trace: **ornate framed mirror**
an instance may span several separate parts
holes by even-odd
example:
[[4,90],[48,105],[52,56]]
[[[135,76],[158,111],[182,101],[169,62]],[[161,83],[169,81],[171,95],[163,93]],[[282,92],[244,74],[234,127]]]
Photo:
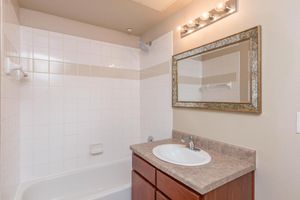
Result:
[[248,30],[244,31],[222,39],[179,54],[173,56],[172,71],[172,103],[173,107],[181,107],[207,109],[221,111],[259,113],[262,111],[261,98],[261,27],[257,26]]

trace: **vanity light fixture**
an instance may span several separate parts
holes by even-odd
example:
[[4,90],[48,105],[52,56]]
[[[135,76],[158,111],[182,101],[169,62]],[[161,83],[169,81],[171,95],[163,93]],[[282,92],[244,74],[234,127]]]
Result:
[[182,29],[182,27],[181,26],[177,26],[177,31],[181,31]]
[[205,21],[211,18],[212,17],[209,12],[205,12],[201,14],[203,15],[199,16],[201,17],[199,18],[203,21]]
[[205,27],[218,21],[236,12],[237,12],[237,1],[239,0],[226,0],[218,3],[215,8],[214,8],[207,12],[203,12],[199,17],[193,20],[189,20],[186,25],[178,26],[176,31],[180,32],[181,38],[182,38]]
[[193,20],[189,20],[188,23],[188,25],[192,26],[194,23],[194,21]]
[[215,8],[216,11],[218,12],[222,12],[226,10],[226,8],[228,8],[225,3],[226,2],[220,2],[220,4],[219,2]]

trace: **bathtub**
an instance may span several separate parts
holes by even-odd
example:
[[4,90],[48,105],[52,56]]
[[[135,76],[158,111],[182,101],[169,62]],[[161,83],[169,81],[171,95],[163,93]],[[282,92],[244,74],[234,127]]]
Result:
[[19,189],[16,196],[16,200],[131,200],[131,159],[127,159],[118,161],[112,163],[70,172],[25,183],[22,184]]

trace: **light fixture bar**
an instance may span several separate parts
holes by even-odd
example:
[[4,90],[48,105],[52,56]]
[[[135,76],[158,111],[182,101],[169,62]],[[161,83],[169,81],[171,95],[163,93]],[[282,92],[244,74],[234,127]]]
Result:
[[188,23],[182,26],[178,26],[177,29],[180,32],[181,38],[185,37],[199,30],[204,28],[209,25],[214,23],[236,12],[237,12],[237,0],[226,0],[228,1],[224,1],[217,4],[216,7],[211,10],[207,12],[202,13],[199,17],[193,20],[189,20]]

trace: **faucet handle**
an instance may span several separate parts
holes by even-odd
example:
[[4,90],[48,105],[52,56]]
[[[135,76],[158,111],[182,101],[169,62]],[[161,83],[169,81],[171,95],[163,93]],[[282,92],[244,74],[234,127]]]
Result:
[[180,140],[182,143],[185,143],[186,141],[183,135]]
[[191,136],[181,136],[180,142],[181,141],[183,143],[187,143],[191,141],[193,141],[193,136],[189,135]]

